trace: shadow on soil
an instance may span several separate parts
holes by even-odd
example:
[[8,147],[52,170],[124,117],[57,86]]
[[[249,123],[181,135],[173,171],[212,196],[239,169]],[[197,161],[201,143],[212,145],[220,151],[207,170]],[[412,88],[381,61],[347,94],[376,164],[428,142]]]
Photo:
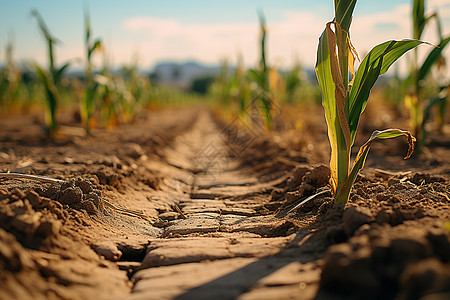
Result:
[[262,258],[239,269],[226,275],[190,290],[179,296],[174,298],[178,300],[187,299],[235,299],[248,291],[258,283],[262,279],[291,263],[298,262],[304,264],[309,262],[313,262],[319,258],[315,252],[321,241],[315,236],[318,234],[312,234],[310,228],[302,228],[296,235],[293,241],[287,244],[281,251],[274,255]]

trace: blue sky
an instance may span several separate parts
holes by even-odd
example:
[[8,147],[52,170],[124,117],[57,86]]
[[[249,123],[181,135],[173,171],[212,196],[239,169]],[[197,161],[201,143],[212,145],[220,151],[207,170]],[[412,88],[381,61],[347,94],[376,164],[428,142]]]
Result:
[[[239,0],[218,1],[192,0],[188,1],[174,0],[170,1],[138,0],[122,1],[112,0],[78,1],[20,0],[14,1],[0,0],[0,63],[4,61],[6,45],[9,39],[13,41],[15,59],[22,62],[36,61],[42,64],[46,63],[46,46],[38,30],[36,22],[30,15],[31,8],[36,8],[43,17],[52,34],[62,42],[55,51],[58,64],[72,59],[75,65],[81,65],[83,58],[83,11],[86,6],[90,12],[93,36],[104,40],[106,53],[110,63],[116,66],[130,63],[137,59],[142,68],[151,68],[157,61],[170,60],[182,61],[191,59],[210,64],[216,63],[225,58],[234,63],[241,54],[246,65],[254,65],[258,58],[258,25],[257,10],[263,10],[268,24],[268,56],[272,64],[281,67],[289,67],[295,61],[300,61],[304,65],[310,67],[314,65],[317,40],[326,22],[331,20],[333,15],[333,0],[275,0],[269,1]],[[410,8],[411,0],[360,0],[355,9],[353,26],[351,31],[353,43],[360,53],[365,53],[374,45],[388,39],[411,37]],[[441,15],[445,34],[450,35],[450,0],[428,0],[427,10],[437,9]],[[436,42],[436,38],[431,31],[425,36],[432,42]],[[101,57],[97,56],[97,64],[100,64]]]

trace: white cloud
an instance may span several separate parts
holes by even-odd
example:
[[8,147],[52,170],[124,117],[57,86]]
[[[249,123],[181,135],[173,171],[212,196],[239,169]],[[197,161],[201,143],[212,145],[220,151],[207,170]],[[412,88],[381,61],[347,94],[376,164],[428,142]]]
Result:
[[235,23],[227,24],[183,24],[176,20],[172,20],[144,17],[127,19],[123,24],[124,28],[136,37],[136,46],[141,53],[145,53],[149,55],[152,62],[164,59],[188,59],[193,58],[205,62],[214,63],[218,62],[221,57],[232,56],[238,50],[246,49],[249,52],[256,49],[256,41],[258,29],[256,24]]
[[[259,60],[259,27],[257,19],[252,23],[185,24],[175,19],[166,19],[146,17],[136,17],[125,20],[121,26],[135,42],[123,46],[120,52],[115,52],[115,57],[120,59],[126,53],[138,52],[144,54],[142,63],[147,66],[163,59],[174,59],[178,60],[193,59],[209,63],[216,63],[223,57],[230,59],[232,63],[236,62],[238,52],[242,53],[245,63],[249,66],[254,65]],[[289,67],[297,59],[309,68],[315,64],[317,41],[327,21],[320,12],[304,11],[290,11],[285,12],[281,21],[268,23],[267,49],[269,62],[279,67]],[[359,53],[363,55],[377,44],[389,39],[397,39],[408,38],[412,37],[411,22],[411,6],[407,4],[402,4],[389,11],[375,13],[362,16],[355,16],[351,29],[352,40]],[[447,0],[430,0],[428,8],[438,7],[440,16],[443,21],[444,34],[448,35],[450,28],[450,5]],[[434,25],[425,33],[424,38],[432,42],[436,42]],[[112,50],[117,51],[115,45]]]
[[352,40],[355,47],[362,52],[367,52],[375,45],[390,39],[401,39],[411,37],[410,12],[410,7],[407,5],[397,5],[394,10],[366,15],[359,18],[355,15],[351,29]]
[[[375,45],[387,40],[396,39],[412,38],[412,20],[411,13],[412,7],[408,4],[397,5],[392,11],[376,13],[358,18],[357,15],[354,19],[351,30],[352,38],[353,43],[358,50],[360,54],[365,54]],[[433,13],[437,8],[442,25],[444,36],[450,36],[450,3],[446,0],[433,0],[428,2],[426,10],[426,15]],[[439,40],[436,31],[436,24],[434,19],[427,26],[421,38],[422,40],[437,44]],[[419,47],[419,62],[424,60],[426,55],[430,50],[430,46],[423,45]],[[401,66],[401,70],[405,71],[407,63],[406,59],[402,59],[398,62]],[[450,47],[444,51],[444,56],[448,56],[450,52]]]
[[[234,62],[238,53],[242,53],[246,65],[253,65],[259,60],[259,25],[257,20],[253,23],[188,24],[183,24],[175,20],[161,19],[145,17],[137,17],[126,20],[122,26],[139,40],[138,45],[140,51],[151,54],[151,61],[170,58],[175,59],[184,59],[195,58],[204,62],[217,63],[221,58],[226,57]],[[318,37],[323,29],[326,20],[320,18],[310,12],[287,12],[284,16],[284,21],[268,24],[267,45],[267,50],[270,61],[280,66],[290,65],[297,56],[302,61],[315,61],[315,49]]]

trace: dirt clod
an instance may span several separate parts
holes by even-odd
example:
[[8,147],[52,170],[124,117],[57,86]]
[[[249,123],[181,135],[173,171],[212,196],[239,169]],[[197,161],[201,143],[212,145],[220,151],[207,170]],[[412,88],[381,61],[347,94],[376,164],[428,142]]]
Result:
[[67,205],[72,205],[78,203],[80,203],[83,197],[83,193],[81,189],[78,187],[72,187],[70,186],[64,189],[63,189],[59,196],[59,200],[62,204]]
[[347,235],[351,236],[361,225],[370,223],[372,220],[371,214],[369,210],[363,207],[355,206],[351,206],[346,208],[345,209],[343,215],[343,227]]
[[[398,295],[402,299],[410,299],[410,293],[415,292],[419,294],[425,294],[427,290],[435,288],[434,292],[443,292],[448,288],[447,281],[449,277],[448,266],[438,261],[439,253],[434,251],[421,229],[414,229],[406,237],[394,229],[386,231],[383,227],[365,225],[366,230],[353,237],[346,243],[330,247],[323,270],[319,295],[330,295],[335,292],[339,296],[345,295],[349,298],[367,297],[367,299],[394,298]],[[414,285],[415,280],[420,280],[424,276],[424,284]],[[440,283],[435,286],[431,283],[431,278]],[[442,243],[445,243],[443,237],[439,235]],[[430,266],[426,266],[429,261],[433,262]],[[447,235],[445,239],[449,240]]]
[[18,272],[24,269],[29,268],[33,268],[34,264],[30,257],[22,250],[22,248],[13,235],[0,228],[0,241],[3,246],[0,247],[0,267],[4,270],[12,272]]
[[401,292],[398,299],[412,299],[434,294],[436,295],[436,299],[446,299],[450,293],[450,266],[439,261],[439,260],[433,258],[429,258],[408,266],[402,275],[401,280]]
[[116,245],[111,242],[103,241],[96,243],[93,245],[93,249],[100,255],[111,261],[117,261],[121,258],[122,254],[122,253],[118,248]]

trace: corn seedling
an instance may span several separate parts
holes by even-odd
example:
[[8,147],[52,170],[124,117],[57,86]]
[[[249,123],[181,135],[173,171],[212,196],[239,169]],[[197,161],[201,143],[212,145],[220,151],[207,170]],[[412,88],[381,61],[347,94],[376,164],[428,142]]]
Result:
[[268,129],[270,128],[273,118],[275,107],[275,102],[274,91],[277,87],[278,82],[280,78],[277,71],[268,67],[266,60],[266,37],[267,33],[265,17],[262,13],[259,13],[260,29],[261,31],[260,48],[261,57],[258,69],[250,69],[249,72],[250,77],[257,85],[256,93],[257,93],[256,99],[261,101],[261,108],[266,127]]
[[447,97],[448,83],[439,83],[439,91],[434,94],[436,95],[425,101],[423,96],[425,86],[429,86],[429,82],[426,82],[434,65],[443,65],[444,59],[442,56],[442,52],[450,41],[450,37],[443,38],[439,17],[436,12],[428,16],[425,15],[425,0],[413,0],[413,8],[412,12],[413,26],[413,31],[414,39],[420,39],[430,20],[435,19],[437,26],[437,33],[439,40],[438,45],[431,50],[426,57],[423,63],[419,66],[418,57],[418,50],[414,48],[413,57],[411,62],[410,79],[412,85],[410,93],[406,97],[406,103],[410,110],[412,125],[414,133],[418,140],[417,151],[421,151],[427,135],[426,127],[425,126],[428,119],[431,108],[437,105],[440,109],[439,116],[444,114]]
[[288,72],[285,76],[285,82],[286,102],[289,103],[293,103],[295,94],[302,84],[301,71],[301,67],[299,63],[296,63],[293,69]]
[[351,189],[358,173],[363,167],[372,143],[375,139],[387,139],[404,135],[408,138],[409,148],[406,159],[412,154],[415,139],[409,132],[397,129],[388,129],[374,132],[366,143],[362,145],[351,168],[350,163],[351,149],[354,142],[360,117],[367,103],[371,89],[378,77],[386,72],[391,65],[405,53],[423,42],[415,40],[387,41],[376,46],[362,60],[356,73],[354,69],[354,62],[357,57],[356,49],[351,45],[349,31],[356,0],[334,0],[335,19],[327,24],[320,38],[317,52],[316,73],[322,92],[322,102],[325,112],[331,149],[331,157],[330,164],[331,174],[330,183],[336,204],[344,204],[348,202]]
[[132,63],[127,66],[123,66],[121,70],[121,76],[120,76],[123,80],[122,105],[124,121],[127,122],[132,120],[143,108],[146,105],[150,98],[148,94],[148,90],[150,89],[150,83],[148,78],[139,75],[137,56],[135,56]]
[[85,92],[82,99],[81,114],[83,123],[85,127],[86,133],[89,133],[91,128],[93,127],[92,121],[92,117],[94,113],[95,107],[95,100],[96,92],[98,87],[98,83],[94,80],[93,75],[92,56],[95,51],[101,50],[102,44],[100,39],[92,40],[91,37],[91,32],[90,17],[88,12],[86,10],[85,15],[85,37],[86,65],[85,77],[86,87]]
[[46,40],[48,48],[49,70],[47,71],[36,64],[35,68],[39,78],[43,84],[46,90],[47,108],[46,124],[47,126],[46,131],[51,138],[55,137],[58,128],[57,121],[57,110],[60,99],[61,80],[64,72],[70,64],[67,63],[58,68],[55,67],[54,58],[54,53],[53,49],[54,45],[58,43],[58,40],[51,35],[43,19],[36,9],[30,13],[37,19],[40,30]]
[[391,108],[393,112],[396,116],[403,116],[405,113],[404,105],[404,100],[407,90],[407,86],[408,84],[406,80],[400,76],[399,65],[395,65],[393,75],[389,78],[387,83],[383,90],[383,96],[387,101]]
[[216,78],[216,79],[211,88],[211,91],[219,101],[223,107],[228,107],[230,98],[230,81],[229,76],[230,70],[229,63],[227,59],[222,59],[220,63],[220,69],[219,73]]
[[100,112],[101,123],[104,128],[113,128],[116,122],[115,117],[117,116],[116,101],[116,93],[115,84],[113,79],[107,70],[108,69],[103,69],[100,73],[94,76],[94,79],[99,86],[98,89],[98,95],[102,102]]
[[242,56],[238,56],[238,62],[230,83],[229,93],[232,98],[234,103],[237,103],[238,107],[238,114],[240,118],[244,123],[248,123],[249,121],[247,109],[251,102],[251,91],[243,61]]
[[0,70],[0,107],[5,109],[10,109],[14,101],[19,97],[22,90],[23,90],[22,73],[19,67],[14,63],[13,58],[13,46],[11,41],[9,41],[6,47],[6,64],[4,68]]
[[118,95],[114,76],[110,69],[109,61],[105,51],[103,51],[103,64],[102,68],[98,74],[94,75],[94,79],[98,86],[98,91],[97,89],[98,96],[101,101],[100,108],[100,115],[101,125],[105,128],[111,128],[115,126],[118,122],[119,105],[118,100]]
[[235,118],[235,111],[233,107],[233,101],[232,103],[233,93],[232,82],[233,80],[230,74],[231,74],[232,70],[227,59],[220,59],[220,69],[214,81],[211,85],[208,92],[210,97],[216,101],[215,105],[218,111],[220,110],[220,112],[225,119]]

